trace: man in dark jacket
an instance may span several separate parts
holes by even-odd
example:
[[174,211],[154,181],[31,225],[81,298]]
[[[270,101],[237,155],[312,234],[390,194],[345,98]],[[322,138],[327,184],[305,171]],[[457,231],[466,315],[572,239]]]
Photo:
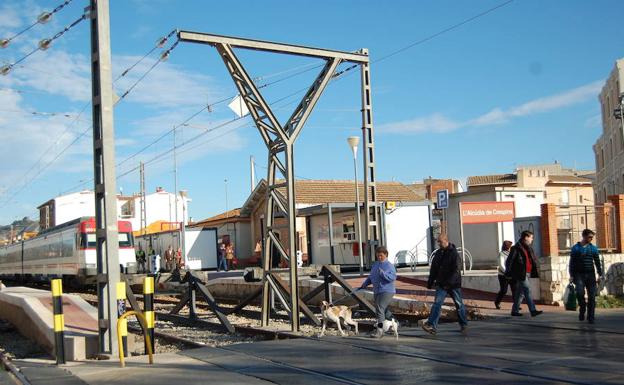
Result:
[[467,329],[467,320],[461,292],[461,275],[460,271],[461,260],[454,245],[450,243],[446,234],[440,234],[437,241],[440,247],[432,258],[430,272],[427,287],[429,289],[435,288],[435,300],[430,313],[428,320],[422,324],[422,328],[427,332],[435,335],[440,314],[441,307],[447,295],[450,295],[456,307],[458,315],[458,319],[462,333],[465,333]]
[[[579,304],[579,321],[584,321],[586,310],[588,323],[594,324],[596,287],[596,270],[601,278],[603,274],[602,264],[600,260],[598,248],[591,243],[595,234],[591,229],[585,229],[582,233],[582,240],[575,245],[571,250],[569,265],[570,282],[575,283],[577,299]],[[588,302],[585,299],[585,291],[587,291]]]
[[506,277],[516,281],[516,289],[514,295],[514,302],[511,313],[512,316],[522,316],[519,310],[523,295],[533,318],[543,313],[543,312],[536,309],[535,305],[531,296],[529,284],[529,278],[538,278],[537,263],[534,252],[531,246],[534,236],[531,231],[523,231],[519,241],[512,247],[506,262]]

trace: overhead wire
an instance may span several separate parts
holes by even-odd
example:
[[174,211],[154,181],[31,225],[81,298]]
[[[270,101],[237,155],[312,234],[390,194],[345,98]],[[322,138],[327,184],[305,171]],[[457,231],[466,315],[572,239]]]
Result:
[[[424,43],[473,21],[513,2],[515,0],[508,0],[475,15],[461,21],[435,33],[400,48],[371,62],[374,63],[382,61],[394,56],[416,46]],[[172,132],[176,130],[179,125],[159,136],[156,140],[145,146],[136,153],[123,160],[120,164],[128,161],[152,146]],[[323,65],[317,65],[302,71],[298,72],[285,78],[259,86],[258,88],[262,88],[285,80],[320,67]],[[182,125],[186,123],[205,110],[217,104],[222,103],[237,95],[226,98],[212,104],[208,104],[185,121]],[[355,64],[332,75],[332,80],[341,79],[342,75],[347,74],[359,65]],[[190,139],[158,156],[163,156],[177,148],[181,147],[194,140],[203,134]],[[305,87],[272,103],[275,103],[293,96],[308,89],[310,87]],[[242,118],[236,118],[213,128],[204,133],[210,132],[241,119]],[[136,167],[118,176],[118,178],[122,177],[139,168]],[[254,79],[256,81],[262,79],[262,76]],[[154,157],[149,162],[153,161],[158,158]]]
[[0,75],[7,75],[14,67],[22,62],[35,53],[39,51],[44,51],[48,49],[53,42],[62,36],[71,29],[87,18],[87,14],[83,14],[82,16],[67,26],[62,30],[56,33],[52,38],[46,39],[42,39],[37,46],[37,47],[17,60],[9,64],[0,67]]
[[67,0],[57,6],[50,12],[44,12],[40,14],[37,18],[37,20],[25,28],[21,30],[12,36],[8,38],[0,39],[0,48],[5,48],[15,39],[28,31],[34,27],[38,24],[44,24],[48,22],[52,17],[55,14],[61,10],[66,6],[74,0]]

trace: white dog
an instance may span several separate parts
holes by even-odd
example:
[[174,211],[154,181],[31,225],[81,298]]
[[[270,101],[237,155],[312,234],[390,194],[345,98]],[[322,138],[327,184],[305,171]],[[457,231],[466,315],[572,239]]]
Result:
[[399,323],[394,318],[391,320],[384,320],[383,325],[383,333],[390,332],[388,331],[393,332],[397,340],[398,340],[399,335],[398,334]]
[[336,323],[338,329],[342,336],[346,336],[346,333],[342,330],[341,323],[341,319],[344,321],[345,325],[350,325],[355,326],[355,331],[356,335],[359,333],[358,328],[358,323],[352,319],[352,313],[350,308],[346,306],[335,306],[323,300],[321,307],[322,314],[323,318],[323,323],[322,330],[318,338],[323,337],[325,332],[328,321]]

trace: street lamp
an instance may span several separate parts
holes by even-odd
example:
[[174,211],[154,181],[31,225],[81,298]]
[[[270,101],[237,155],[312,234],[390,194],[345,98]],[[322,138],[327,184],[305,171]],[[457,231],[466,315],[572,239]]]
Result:
[[354,182],[356,199],[356,203],[355,207],[357,224],[357,233],[358,249],[360,260],[360,275],[363,275],[363,257],[362,236],[361,228],[360,209],[359,190],[358,186],[357,163],[357,152],[358,146],[360,139],[358,136],[351,136],[346,139],[353,153],[354,169]]

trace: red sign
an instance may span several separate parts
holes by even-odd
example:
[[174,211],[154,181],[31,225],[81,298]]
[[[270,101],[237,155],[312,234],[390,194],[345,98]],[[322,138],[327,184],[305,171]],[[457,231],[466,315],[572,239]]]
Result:
[[508,222],[513,221],[515,214],[515,207],[514,202],[502,202],[490,201],[488,202],[461,202],[459,206],[461,218],[463,224],[478,224],[487,223]]

